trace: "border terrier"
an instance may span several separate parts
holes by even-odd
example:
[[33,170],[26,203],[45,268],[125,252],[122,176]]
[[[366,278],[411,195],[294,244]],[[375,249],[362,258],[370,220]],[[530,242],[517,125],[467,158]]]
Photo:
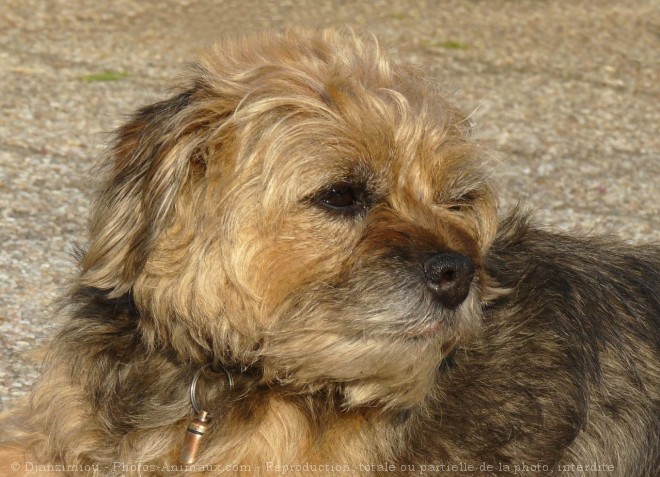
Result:
[[582,475],[591,472],[624,477],[660,476],[660,249],[652,246],[633,246],[605,238],[575,237],[538,228],[519,210],[498,221],[489,163],[494,154],[471,137],[471,121],[416,69],[390,61],[373,37],[335,28],[316,32],[291,29],[224,42],[204,54],[170,98],[140,109],[116,133],[104,156],[102,180],[92,207],[88,243],[78,251],[79,271],[59,309],[66,322],[50,345],[41,377],[28,401],[3,417],[0,463],[18,475],[162,476],[185,475],[417,475]]

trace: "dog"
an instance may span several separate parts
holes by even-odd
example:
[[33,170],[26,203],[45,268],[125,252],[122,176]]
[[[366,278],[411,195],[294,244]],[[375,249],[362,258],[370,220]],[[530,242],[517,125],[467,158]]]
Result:
[[598,475],[648,477],[660,476],[660,250],[653,246],[635,246],[604,238],[571,236],[539,228],[519,209],[498,221],[496,195],[490,181],[492,152],[471,138],[472,123],[418,69],[391,61],[373,37],[346,29],[288,30],[224,41],[201,57],[170,98],[140,109],[116,133],[102,161],[103,179],[92,205],[88,244],[78,252],[79,271],[59,309],[66,322],[48,349],[41,378],[28,401],[3,417],[0,462],[5,475],[128,476],[221,475],[410,475],[495,476]]

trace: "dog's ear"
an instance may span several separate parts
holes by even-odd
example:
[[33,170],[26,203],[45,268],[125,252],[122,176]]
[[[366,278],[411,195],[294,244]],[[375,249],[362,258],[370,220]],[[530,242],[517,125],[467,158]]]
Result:
[[129,291],[159,237],[168,227],[177,198],[187,182],[199,176],[194,169],[204,168],[203,150],[210,118],[195,107],[198,102],[199,89],[192,88],[171,98],[140,109],[127,123],[118,129],[103,164],[103,183],[97,193],[92,209],[88,249],[81,261],[81,284],[106,291],[109,297],[118,297]]

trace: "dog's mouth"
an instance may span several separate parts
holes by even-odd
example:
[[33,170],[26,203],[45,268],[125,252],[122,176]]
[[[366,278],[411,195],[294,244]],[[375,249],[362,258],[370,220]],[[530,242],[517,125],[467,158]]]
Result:
[[481,314],[481,276],[480,267],[464,256],[450,253],[427,255],[403,261],[400,254],[395,260],[364,261],[337,280],[315,285],[304,295],[291,296],[275,314],[273,333],[302,333],[309,337],[318,337],[319,342],[330,342],[336,340],[370,346],[390,346],[393,342],[407,349],[409,344],[414,348],[424,342],[455,342],[478,328]]
[[468,286],[466,291],[460,291],[465,295],[451,308],[444,305],[434,293],[424,289],[422,302],[416,315],[407,315],[401,336],[413,340],[425,339],[440,339],[453,336],[466,325],[470,326],[475,316],[480,316],[480,310],[477,285]]
[[466,329],[471,328],[480,322],[481,311],[478,279],[461,292],[463,296],[459,299],[453,298],[452,306],[448,307],[426,284],[418,282],[405,285],[392,285],[385,294],[380,286],[377,293],[372,293],[370,289],[353,290],[352,295],[344,294],[344,300],[337,311],[336,332],[356,336],[360,335],[392,341],[423,340],[452,341],[464,334]]

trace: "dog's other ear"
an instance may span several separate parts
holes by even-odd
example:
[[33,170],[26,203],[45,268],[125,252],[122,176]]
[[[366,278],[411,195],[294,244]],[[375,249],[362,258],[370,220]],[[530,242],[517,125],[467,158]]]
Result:
[[118,297],[128,292],[145,263],[158,238],[168,227],[176,200],[185,184],[197,176],[194,169],[204,168],[203,152],[210,116],[194,106],[198,101],[199,89],[192,88],[173,97],[138,110],[127,123],[118,129],[101,167],[105,168],[102,184],[96,195],[90,220],[88,249],[81,261],[81,284],[106,291],[109,297]]

